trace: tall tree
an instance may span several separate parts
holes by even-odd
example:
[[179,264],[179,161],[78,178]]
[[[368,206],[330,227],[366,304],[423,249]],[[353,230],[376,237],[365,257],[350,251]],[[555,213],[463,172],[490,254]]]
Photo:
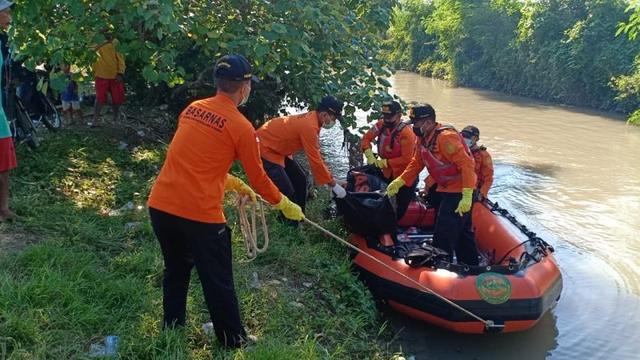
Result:
[[[387,96],[388,83],[383,79],[390,74],[379,56],[381,40],[388,23],[395,0],[333,0],[321,1],[299,0],[269,2],[258,0],[199,0],[185,1],[163,0],[27,0],[19,3],[15,10],[13,37],[18,54],[31,66],[44,62],[55,64],[65,60],[88,69],[95,58],[95,46],[105,41],[101,29],[111,28],[115,30],[119,45],[127,60],[127,83],[139,97],[146,96],[149,101],[173,101],[178,109],[186,100],[212,91],[211,72],[214,59],[225,53],[242,53],[251,60],[258,76],[264,80],[247,106],[248,115],[258,122],[281,111],[285,102],[295,106],[315,105],[325,93],[332,93],[347,100],[345,125],[355,126],[354,111],[358,108],[369,112]],[[177,88],[169,97],[167,91],[148,91],[153,88],[165,90]]]

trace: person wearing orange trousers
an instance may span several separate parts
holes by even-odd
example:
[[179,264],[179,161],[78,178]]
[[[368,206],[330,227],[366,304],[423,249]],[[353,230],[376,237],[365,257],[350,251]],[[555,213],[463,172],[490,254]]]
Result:
[[252,72],[248,60],[241,55],[233,54],[221,57],[215,64],[215,80],[218,93],[214,96],[193,102],[180,114],[177,130],[169,146],[164,164],[153,186],[148,201],[151,223],[162,250],[165,264],[163,286],[164,327],[184,326],[185,322],[186,302],[191,270],[195,266],[201,282],[204,296],[218,340],[226,347],[233,348],[245,345],[248,337],[242,325],[233,281],[231,243],[231,229],[226,225],[223,210],[224,192],[232,190],[248,196],[255,202],[256,196],[252,189],[237,178],[228,174],[232,161],[239,160],[250,182],[263,199],[280,210],[287,218],[298,221],[304,218],[301,208],[281,194],[265,173],[261,165],[257,139],[253,125],[236,109],[247,101],[251,91]]

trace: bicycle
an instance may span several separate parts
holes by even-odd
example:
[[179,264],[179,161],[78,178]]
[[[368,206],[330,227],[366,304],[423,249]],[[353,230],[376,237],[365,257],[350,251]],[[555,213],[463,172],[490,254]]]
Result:
[[16,95],[15,88],[11,87],[8,89],[4,89],[4,93],[3,100],[5,100],[5,104],[4,108],[15,144],[25,143],[32,149],[36,149],[39,145],[39,139],[37,135],[36,127],[27,111],[21,101]]
[[40,71],[32,72],[25,69],[22,72],[27,75],[22,78],[22,82],[16,89],[18,97],[21,101],[35,125],[44,124],[47,129],[53,132],[57,131],[62,125],[61,117],[55,106],[50,100],[51,92],[48,85],[48,73],[45,71]]
[[38,147],[40,140],[37,134],[37,128],[41,123],[49,130],[54,132],[61,127],[62,123],[60,115],[48,96],[50,92],[48,88],[48,80],[47,73],[43,71],[32,72],[20,67],[18,77],[19,81],[18,85],[11,81],[11,75],[7,76],[7,84],[3,90],[4,94],[3,98],[5,112],[10,125],[15,144],[26,143],[30,148],[34,149]]

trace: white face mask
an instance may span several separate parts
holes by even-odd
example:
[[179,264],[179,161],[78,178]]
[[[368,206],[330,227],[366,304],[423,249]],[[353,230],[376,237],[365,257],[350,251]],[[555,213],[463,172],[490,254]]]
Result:
[[249,91],[248,91],[246,96],[244,97],[243,98],[239,104],[238,103],[238,107],[244,106],[247,102],[249,98],[251,90],[249,88]]
[[464,138],[464,140],[468,147],[471,148],[473,145],[473,141],[472,139]]
[[325,129],[329,129],[336,125],[336,120],[331,120],[331,121],[324,123],[323,123],[322,127]]

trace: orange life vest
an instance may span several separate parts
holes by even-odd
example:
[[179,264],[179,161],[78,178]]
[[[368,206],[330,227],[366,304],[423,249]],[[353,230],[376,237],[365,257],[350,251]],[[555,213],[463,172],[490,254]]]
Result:
[[400,142],[398,136],[400,133],[407,125],[406,123],[401,121],[399,124],[392,129],[385,128],[384,123],[379,124],[374,127],[374,132],[377,137],[377,151],[380,156],[385,159],[390,159],[397,158],[402,156],[402,151]]
[[454,130],[458,135],[466,153],[471,157],[472,157],[471,153],[463,138],[456,130],[453,126],[448,125],[444,125],[434,130],[436,132],[427,145],[421,142],[420,149],[421,156],[429,174],[438,185],[446,186],[452,182],[461,178],[461,173],[455,164],[438,159],[433,152],[436,146],[438,135],[445,130]]

